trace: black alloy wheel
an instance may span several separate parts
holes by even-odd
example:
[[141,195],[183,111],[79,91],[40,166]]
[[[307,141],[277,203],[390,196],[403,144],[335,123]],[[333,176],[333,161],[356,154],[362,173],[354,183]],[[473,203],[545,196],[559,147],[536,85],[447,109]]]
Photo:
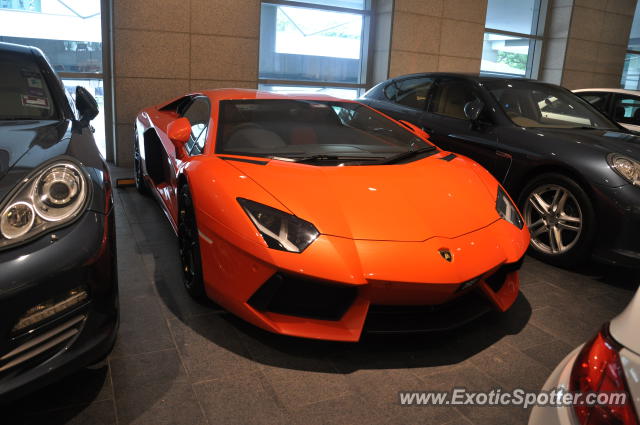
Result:
[[179,196],[178,233],[180,257],[183,274],[183,279],[184,285],[187,291],[193,298],[200,299],[205,298],[205,295],[202,272],[198,230],[191,195],[187,184],[183,184],[180,189]]

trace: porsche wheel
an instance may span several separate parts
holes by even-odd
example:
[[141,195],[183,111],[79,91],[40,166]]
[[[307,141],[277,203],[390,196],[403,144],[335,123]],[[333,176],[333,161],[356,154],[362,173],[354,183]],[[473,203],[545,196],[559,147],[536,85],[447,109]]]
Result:
[[197,225],[192,201],[188,185],[184,184],[180,189],[179,220],[178,232],[179,248],[183,277],[184,286],[189,294],[196,299],[200,299],[205,297],[202,273],[198,233]]
[[532,254],[544,261],[561,266],[571,266],[586,260],[595,232],[595,216],[591,202],[585,191],[573,180],[563,175],[557,174],[545,174],[535,179],[523,190],[520,201],[521,210],[531,235],[530,249]]
[[143,176],[141,155],[140,155],[138,138],[136,134],[134,150],[134,173],[135,185],[138,192],[144,195],[148,195],[149,191]]

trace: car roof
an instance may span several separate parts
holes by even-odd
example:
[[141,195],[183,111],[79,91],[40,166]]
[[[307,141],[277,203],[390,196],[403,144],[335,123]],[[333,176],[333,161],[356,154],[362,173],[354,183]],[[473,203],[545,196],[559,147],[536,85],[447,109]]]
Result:
[[10,43],[2,42],[0,42],[0,51],[19,53],[26,54],[32,54],[34,48],[28,46]]
[[304,94],[295,94],[277,93],[253,89],[226,88],[201,91],[201,93],[209,97],[210,99],[219,101],[224,100],[240,100],[263,99],[294,99],[303,100],[326,101],[350,101],[327,95],[310,93]]
[[395,80],[416,77],[431,77],[435,78],[450,77],[466,79],[466,80],[478,82],[499,81],[510,81],[531,82],[545,84],[549,84],[547,83],[530,79],[518,77],[513,77],[493,75],[486,74],[470,73],[437,72],[426,72],[422,73],[417,73],[404,75],[392,78],[391,80]]
[[619,93],[636,95],[640,94],[640,91],[636,90],[632,90],[616,88],[587,88],[583,89],[573,90],[573,92],[591,92],[614,93]]

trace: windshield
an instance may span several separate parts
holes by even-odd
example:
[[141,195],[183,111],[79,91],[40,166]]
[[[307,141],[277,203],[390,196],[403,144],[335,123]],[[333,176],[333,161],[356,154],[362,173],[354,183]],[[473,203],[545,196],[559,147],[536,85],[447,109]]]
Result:
[[0,120],[41,120],[54,119],[56,115],[53,101],[46,82],[36,62],[28,55],[6,51],[0,51]]
[[295,159],[321,156],[343,159],[363,160],[370,159],[383,159],[409,151],[415,151],[432,146],[401,126],[370,109],[360,104],[351,102],[277,99],[258,99],[256,100],[230,100],[221,102],[218,139],[216,147],[217,153],[288,158]]
[[618,129],[616,125],[583,100],[572,93],[561,88],[548,85],[529,82],[496,82],[486,84],[488,89],[513,123],[521,127],[554,128],[577,128]]

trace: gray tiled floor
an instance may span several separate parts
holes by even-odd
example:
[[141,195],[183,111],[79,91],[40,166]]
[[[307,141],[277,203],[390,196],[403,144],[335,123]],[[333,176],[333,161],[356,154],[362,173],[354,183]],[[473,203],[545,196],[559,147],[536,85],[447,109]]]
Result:
[[419,424],[498,424],[525,423],[529,412],[518,408],[460,407],[401,407],[397,404],[398,390],[447,390],[459,385],[476,391],[493,387],[538,389],[559,360],[623,308],[640,280],[639,273],[596,266],[585,274],[558,269],[528,258],[522,271],[522,292],[515,306],[506,315],[493,314],[452,333],[435,335],[367,337],[359,344],[344,344],[292,339],[266,333],[223,312],[213,303],[199,304],[190,299],[181,286],[176,241],[158,206],[129,188],[116,190],[121,308],[121,326],[116,346],[106,366],[78,373],[19,402],[0,419],[3,424],[230,424]]

